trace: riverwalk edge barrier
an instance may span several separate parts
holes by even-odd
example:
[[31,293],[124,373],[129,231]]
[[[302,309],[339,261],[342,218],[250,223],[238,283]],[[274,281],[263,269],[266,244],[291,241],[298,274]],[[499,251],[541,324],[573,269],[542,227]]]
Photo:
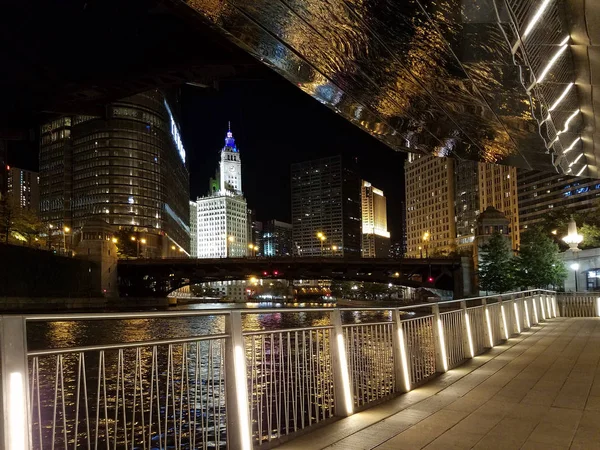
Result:
[[[227,309],[154,312],[24,315],[0,316],[0,356],[2,392],[1,436],[6,450],[38,448],[218,448],[243,449],[272,447],[314,426],[349,415],[415,388],[437,375],[455,367],[539,323],[558,316],[600,315],[600,300],[592,294],[560,294],[545,290],[531,290],[513,293],[392,308],[313,308]],[[99,344],[71,345],[61,348],[28,348],[28,336],[40,321],[67,334],[75,321],[125,321],[134,324],[141,320],[157,324],[167,320],[182,321],[180,336],[156,339],[134,333],[131,341]],[[199,318],[210,318],[212,326],[199,333],[188,324]]]

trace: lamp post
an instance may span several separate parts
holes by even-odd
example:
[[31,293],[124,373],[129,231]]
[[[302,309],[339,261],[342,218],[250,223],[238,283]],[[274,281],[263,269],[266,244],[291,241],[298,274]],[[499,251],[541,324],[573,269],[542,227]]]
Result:
[[64,226],[63,229],[63,247],[65,255],[66,255],[67,251],[66,242],[66,234],[70,232],[71,231],[70,227],[66,226]]
[[250,251],[250,256],[256,257],[256,253],[258,250],[258,246],[253,244],[254,243],[250,243],[248,244],[248,248]]
[[[575,220],[572,217],[568,225],[568,234],[562,240],[569,245],[570,249],[573,253],[574,260],[578,252],[581,251],[577,245],[583,241],[583,236],[577,233],[577,228]],[[570,267],[574,271],[575,281],[575,292],[577,292],[578,288],[577,272],[580,266],[578,262],[573,262]]]
[[137,248],[136,257],[139,258],[140,256],[140,244],[141,244],[145,245],[147,242],[146,238],[137,239],[135,236],[131,236],[131,241],[137,241]]
[[[140,239],[139,241],[137,241],[143,245],[145,245],[147,242],[148,241],[144,238]],[[139,249],[138,252],[139,254]],[[143,251],[143,248],[142,249]]]
[[332,245],[331,247],[332,255],[335,256],[335,251],[336,253],[339,247],[336,245]]
[[[53,226],[52,224],[48,224],[48,239],[47,237],[48,250],[51,250],[51,235]],[[8,234],[7,235],[8,237]]]
[[428,231],[426,231],[423,235],[422,241],[423,239],[423,244],[425,251],[425,258],[428,258],[428,244],[430,237],[430,232]]
[[226,258],[229,258],[230,254],[230,244],[234,242],[235,241],[235,237],[231,235],[226,237]]
[[575,292],[579,291],[578,290],[578,285],[577,272],[579,269],[580,265],[578,263],[574,263],[570,266],[573,271],[574,271],[575,283]]
[[317,234],[317,238],[320,240],[321,248],[321,252],[320,250],[321,258],[323,255],[323,250],[324,242],[326,239],[326,237],[323,232],[318,232]]

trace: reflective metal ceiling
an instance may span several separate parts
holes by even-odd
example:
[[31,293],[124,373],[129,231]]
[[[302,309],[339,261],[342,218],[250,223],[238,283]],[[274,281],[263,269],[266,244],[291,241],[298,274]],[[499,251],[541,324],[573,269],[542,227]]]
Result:
[[595,147],[594,88],[600,80],[593,69],[600,59],[597,45],[600,40],[600,1],[563,0],[187,0],[187,4],[227,37],[321,102],[395,149],[514,165],[519,167],[570,173],[583,176],[597,176],[597,159],[600,149]]

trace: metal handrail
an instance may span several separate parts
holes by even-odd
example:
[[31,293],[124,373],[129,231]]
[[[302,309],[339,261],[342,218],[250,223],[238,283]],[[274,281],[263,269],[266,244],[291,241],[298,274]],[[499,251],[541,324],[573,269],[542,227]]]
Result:
[[186,317],[197,316],[229,315],[234,312],[238,312],[242,314],[298,313],[313,312],[329,312],[333,310],[346,311],[389,311],[398,310],[402,311],[430,307],[435,304],[440,305],[454,304],[463,301],[469,301],[489,299],[497,299],[501,297],[513,297],[521,294],[554,293],[554,291],[542,289],[529,290],[510,293],[450,300],[395,307],[340,307],[320,308],[316,307],[304,308],[259,308],[255,309],[239,308],[224,309],[190,310],[140,312],[89,313],[53,314],[27,314],[23,316],[26,321],[67,321],[90,320],[121,320]]

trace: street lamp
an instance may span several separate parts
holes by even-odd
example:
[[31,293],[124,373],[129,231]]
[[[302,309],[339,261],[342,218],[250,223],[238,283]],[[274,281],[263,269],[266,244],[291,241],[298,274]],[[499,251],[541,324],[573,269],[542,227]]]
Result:
[[579,291],[578,290],[578,287],[577,272],[579,269],[580,265],[578,263],[574,263],[570,266],[573,271],[574,271],[575,283],[575,292]]
[[112,240],[112,243],[116,244],[118,243],[118,239],[114,237],[110,240]]
[[423,245],[425,249],[425,257],[428,258],[428,243],[430,239],[430,233],[431,232],[427,231],[423,234]]
[[66,226],[64,226],[63,229],[63,247],[65,255],[67,253],[66,242],[66,234],[70,232],[71,231],[70,227]]
[[[51,248],[51,241],[52,231],[53,225],[52,224],[48,224],[48,240],[47,238],[48,250],[52,249]],[[7,235],[7,240],[8,238],[8,233]]]
[[323,256],[323,249],[324,241],[326,240],[326,236],[322,232],[318,232],[317,234],[317,238],[320,240],[321,246],[321,256]]
[[235,241],[235,237],[231,235],[226,237],[226,258],[228,258],[230,254],[230,243],[232,243]]

